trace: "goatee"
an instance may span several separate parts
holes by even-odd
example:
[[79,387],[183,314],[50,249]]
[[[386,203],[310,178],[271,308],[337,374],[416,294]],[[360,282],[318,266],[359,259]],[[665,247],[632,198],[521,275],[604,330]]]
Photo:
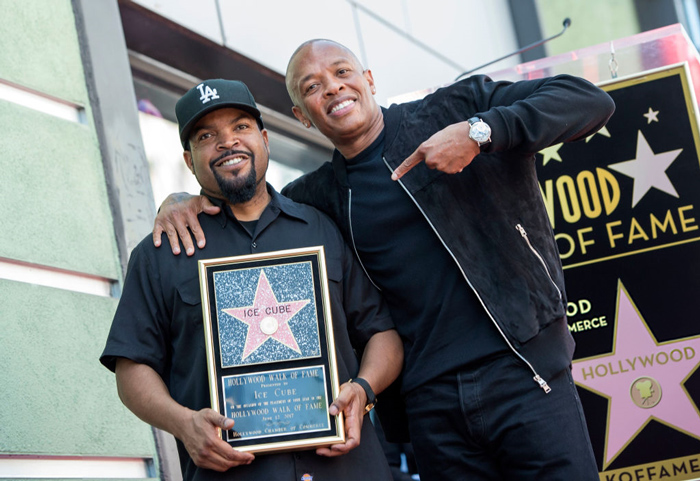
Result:
[[242,179],[236,178],[230,178],[226,179],[220,176],[214,168],[213,173],[222,194],[231,204],[240,204],[250,201],[254,196],[256,192],[257,184],[255,165],[255,155],[251,153],[246,153],[250,158],[251,167],[248,176]]

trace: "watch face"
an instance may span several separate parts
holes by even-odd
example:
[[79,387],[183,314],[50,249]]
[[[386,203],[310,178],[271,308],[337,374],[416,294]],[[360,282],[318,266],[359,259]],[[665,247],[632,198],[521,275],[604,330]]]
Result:
[[488,141],[490,137],[491,131],[490,127],[484,121],[479,121],[472,124],[470,130],[469,136],[474,140],[480,143]]

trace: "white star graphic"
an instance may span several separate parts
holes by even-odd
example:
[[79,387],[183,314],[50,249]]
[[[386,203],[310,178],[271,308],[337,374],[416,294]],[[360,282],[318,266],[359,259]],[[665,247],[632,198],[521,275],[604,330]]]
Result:
[[658,118],[657,118],[659,111],[654,111],[650,106],[649,109],[647,113],[643,114],[643,116],[647,118],[648,123],[649,125],[652,121],[656,122],[659,122]]
[[599,134],[609,138],[611,137],[611,135],[608,130],[606,126],[603,126],[603,127],[593,134],[587,137],[586,139],[586,143],[587,143],[597,134]]
[[547,165],[548,161],[552,159],[562,163],[562,159],[557,151],[562,147],[563,143],[561,143],[554,145],[550,146],[538,152],[543,155],[543,166]]
[[636,205],[652,187],[653,187],[675,197],[680,197],[665,172],[682,151],[681,149],[655,154],[640,130],[638,132],[636,155],[635,159],[614,164],[607,166],[611,169],[633,178],[634,182],[632,208]]

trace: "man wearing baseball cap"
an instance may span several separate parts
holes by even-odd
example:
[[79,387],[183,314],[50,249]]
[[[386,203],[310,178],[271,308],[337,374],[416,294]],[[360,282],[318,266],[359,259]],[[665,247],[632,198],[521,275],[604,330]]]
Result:
[[[295,203],[276,192],[265,180],[269,157],[268,137],[254,99],[247,87],[242,82],[217,79],[204,81],[187,92],[177,103],[176,110],[185,162],[199,182],[203,194],[221,211],[198,218],[209,242],[193,256],[172,256],[169,252],[155,248],[149,235],[132,252],[121,298],[101,360],[106,367],[115,372],[119,395],[126,406],[145,422],[173,434],[177,440],[184,480],[247,480],[391,480],[391,474],[371,423],[365,417],[365,408],[374,401],[374,392],[380,392],[398,376],[403,360],[402,345],[380,295],[365,276],[334,224],[314,208]],[[331,416],[343,411],[346,423],[346,443],[316,450],[260,455],[237,451],[219,437],[217,429],[235,429],[234,421],[211,409],[197,264],[198,260],[319,245],[325,248],[339,377],[346,381],[329,409]],[[359,363],[355,352],[363,353]]]

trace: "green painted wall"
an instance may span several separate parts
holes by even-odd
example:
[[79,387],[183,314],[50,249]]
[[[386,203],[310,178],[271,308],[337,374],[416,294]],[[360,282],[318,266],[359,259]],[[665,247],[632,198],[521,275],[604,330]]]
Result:
[[[85,107],[87,123],[82,124],[61,119],[0,99],[0,173],[0,257],[107,278],[119,283],[122,277],[101,154],[92,116],[71,0],[0,0],[0,80],[21,86]],[[152,431],[123,406],[117,396],[114,376],[98,362],[117,303],[116,299],[0,279],[0,454],[139,457],[156,458],[156,450]]]
[[0,21],[1,40],[0,75],[1,79],[86,107],[88,125],[82,125],[60,119],[0,100],[0,121],[3,155],[0,159],[3,175],[0,203],[0,256],[116,279],[120,278],[112,220],[107,200],[103,169],[91,114],[72,8],[70,0],[3,0]]
[[65,454],[148,457],[153,456],[154,446],[150,429],[142,429],[144,425],[123,406],[118,398],[113,376],[97,362],[107,335],[117,300],[5,280],[0,280],[0,303],[3,321],[3,345],[0,351],[0,407],[0,453],[13,453],[58,455]]
[[67,0],[1,0],[0,31],[4,32],[0,40],[0,74],[2,78],[57,97],[77,103],[87,104],[87,91],[84,79],[80,53],[71,2]]
[[540,23],[543,33],[543,37],[548,37],[561,31],[564,18],[569,17],[573,23],[564,35],[546,44],[547,55],[551,56],[629,36],[639,33],[639,26],[636,15],[633,0],[536,0]]
[[119,279],[119,270],[112,218],[109,208],[102,164],[98,145],[92,125],[83,125],[61,119],[8,102],[0,101],[0,130],[3,134],[2,148],[3,154],[0,158],[3,186],[0,191],[0,256],[115,279]]

